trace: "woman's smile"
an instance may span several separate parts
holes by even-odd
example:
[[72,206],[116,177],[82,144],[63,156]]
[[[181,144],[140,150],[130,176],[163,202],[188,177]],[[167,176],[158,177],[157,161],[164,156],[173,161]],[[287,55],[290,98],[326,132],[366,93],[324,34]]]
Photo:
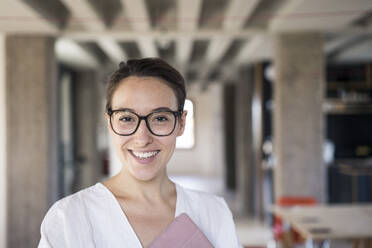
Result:
[[133,150],[128,149],[129,152],[139,163],[144,164],[148,164],[154,161],[154,160],[158,154],[159,154],[160,150],[139,151]]

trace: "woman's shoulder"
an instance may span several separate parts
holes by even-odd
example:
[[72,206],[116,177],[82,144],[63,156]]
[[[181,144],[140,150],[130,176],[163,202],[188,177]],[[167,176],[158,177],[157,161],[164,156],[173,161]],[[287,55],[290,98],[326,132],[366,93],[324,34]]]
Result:
[[67,243],[73,240],[80,247],[84,247],[85,242],[89,242],[92,232],[91,224],[92,218],[98,209],[98,216],[103,210],[102,203],[100,206],[99,202],[104,202],[101,197],[105,197],[105,192],[101,184],[97,184],[87,188],[56,201],[50,208],[43,219],[41,226],[41,239],[39,247],[68,247]]
[[214,213],[215,214],[222,214],[230,216],[231,212],[223,197],[219,196],[216,195],[211,193],[189,188],[178,185],[177,187],[182,190],[184,199],[184,202],[192,207],[197,209],[199,212],[203,210],[210,213],[210,214]]
[[84,200],[97,196],[99,184],[97,182],[97,184],[84,189],[78,191],[70,195],[64,197],[55,202],[50,209],[50,210],[57,209],[67,209],[72,207],[76,207],[82,204]]
[[103,189],[101,189],[101,186],[98,182],[97,184],[81,190],[77,192],[63,198],[55,202],[49,209],[44,219],[44,220],[60,218],[69,216],[72,219],[80,215],[85,212],[87,207],[94,206],[94,202],[99,202],[104,195]]
[[223,198],[214,194],[207,192],[199,190],[186,187],[179,185],[177,187],[181,188],[186,195],[191,198],[200,199],[207,201],[215,202],[219,202],[224,199]]

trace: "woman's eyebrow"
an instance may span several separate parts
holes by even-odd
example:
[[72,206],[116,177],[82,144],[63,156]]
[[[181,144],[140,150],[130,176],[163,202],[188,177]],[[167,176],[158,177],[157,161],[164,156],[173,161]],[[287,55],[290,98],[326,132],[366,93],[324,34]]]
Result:
[[129,108],[117,108],[113,110],[118,111],[128,111],[135,112],[133,109]]
[[[151,112],[167,111],[175,111],[167,107],[157,107],[159,108],[152,109]],[[118,108],[113,110],[125,111],[136,112],[134,109],[128,108]]]
[[152,109],[152,112],[167,111],[174,111],[170,109],[171,108],[165,107],[160,107],[158,108]]

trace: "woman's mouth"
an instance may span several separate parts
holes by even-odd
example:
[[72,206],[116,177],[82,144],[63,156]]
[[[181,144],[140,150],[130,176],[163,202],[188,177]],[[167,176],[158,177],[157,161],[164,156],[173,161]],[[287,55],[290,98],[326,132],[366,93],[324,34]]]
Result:
[[148,151],[139,151],[129,150],[130,154],[139,162],[143,164],[151,163],[159,152],[160,152],[160,150]]

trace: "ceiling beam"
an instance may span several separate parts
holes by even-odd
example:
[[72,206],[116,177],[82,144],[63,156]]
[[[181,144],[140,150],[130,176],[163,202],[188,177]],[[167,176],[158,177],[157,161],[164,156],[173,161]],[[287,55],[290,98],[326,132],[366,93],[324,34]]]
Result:
[[347,53],[349,49],[350,50],[357,46],[359,46],[366,40],[371,40],[369,34],[354,34],[350,35],[340,35],[325,43],[324,47],[324,51],[327,56],[327,59],[330,61],[337,60],[338,57],[344,53]]
[[86,0],[84,1],[88,1],[91,7],[96,13],[99,18],[102,19],[106,27],[112,27],[117,18],[119,18],[121,13],[122,13],[122,6],[119,0],[103,0],[105,1],[99,0]]
[[0,32],[9,33],[31,33],[29,32],[40,34],[54,34],[58,32],[56,24],[51,20],[44,17],[38,13],[35,9],[21,1],[17,0],[1,0],[0,14],[1,18],[0,25]]
[[347,0],[329,0],[325,1],[321,0],[304,1],[292,0],[283,0],[279,10],[270,21],[269,30],[276,31],[304,31],[308,30],[313,31],[315,30],[320,31],[341,29],[346,27],[367,14],[372,8],[372,2],[369,0],[357,0],[353,1]]
[[178,14],[178,28],[179,30],[188,31],[192,31],[196,29],[197,29],[199,20],[202,3],[202,0],[178,0],[178,4],[177,8]]
[[141,38],[137,38],[137,43],[139,50],[140,50],[143,57],[156,57],[158,56],[158,52],[154,43],[155,42],[154,39]]
[[51,23],[52,23],[59,29],[60,29],[64,28],[67,22],[70,15],[69,11],[64,4],[63,4],[58,0],[38,1],[40,0],[20,0],[35,10],[36,13],[43,17]]
[[101,38],[97,40],[97,43],[99,46],[105,53],[110,59],[112,61],[116,64],[119,64],[121,61],[129,59],[128,58],[128,57],[123,50],[115,40],[108,38]]
[[[235,31],[240,30],[243,26],[246,20],[251,16],[260,0],[231,0],[225,13],[222,25],[223,30],[231,30]],[[211,39],[210,44],[207,51],[205,60],[209,65],[208,69],[203,71],[201,75],[203,82],[206,82],[208,76],[215,66],[219,61],[225,54],[231,45],[235,37],[228,36],[221,38],[215,39]]]
[[209,44],[206,56],[205,61],[207,65],[206,68],[202,69],[200,75],[199,75],[205,87],[208,83],[207,81],[209,75],[218,63],[219,61],[226,52],[233,40],[232,38],[228,37],[222,37],[220,38],[211,40],[210,44]]
[[331,59],[338,62],[365,63],[369,63],[372,59],[372,54],[367,51],[372,51],[372,36],[370,35],[365,35],[364,37],[360,37],[355,39],[356,40],[346,45],[344,49],[334,54],[334,55]]
[[[188,32],[197,30],[199,20],[202,3],[202,0],[178,0],[177,10],[178,14],[177,13],[178,19],[178,30],[181,32]],[[184,37],[180,37],[177,39],[176,50],[176,61],[182,65],[186,64],[189,59],[191,55],[193,40],[191,37],[186,38]]]
[[213,64],[218,62],[226,52],[233,40],[231,37],[223,37],[219,38],[211,40],[211,41],[206,54],[206,62],[209,63]]
[[253,37],[249,40],[245,42],[245,44],[241,47],[240,51],[234,59],[229,65],[224,65],[221,69],[221,74],[220,81],[225,82],[234,82],[239,80],[239,70],[242,65],[247,64],[251,64],[257,62],[266,60],[270,60],[273,54],[272,40],[270,35],[259,34]]
[[94,9],[92,5],[86,0],[70,1],[72,0],[61,0],[69,9],[72,14],[67,28],[73,30],[77,27],[77,28],[81,27],[88,31],[103,31],[105,28],[104,20],[100,17]]
[[193,40],[191,37],[186,37],[188,38],[179,38],[177,39],[176,48],[176,60],[179,64],[183,65],[188,63],[192,50]]
[[[87,0],[72,1],[70,0],[62,0],[69,8],[72,13],[72,18],[70,24],[70,28],[77,24],[81,26],[85,29],[89,31],[104,31],[106,28],[105,21],[102,16],[103,14],[100,15],[95,9],[91,2]],[[118,44],[111,38],[101,38],[104,36],[100,36],[96,41],[98,45],[106,54],[112,62],[116,64],[126,58],[124,52]]]
[[257,34],[261,34],[267,32],[263,29],[246,29],[242,30],[198,30],[186,32],[178,30],[176,31],[168,31],[166,32],[157,30],[141,31],[132,30],[126,31],[109,30],[99,31],[86,32],[70,30],[62,31],[59,34],[62,36],[79,41],[93,41],[98,39],[103,36],[115,39],[119,41],[134,41],[139,38],[144,38],[148,39],[152,38],[157,39],[176,39],[180,38],[185,39],[185,38],[200,39],[216,39],[230,37],[236,39],[243,39],[251,37]]
[[339,35],[326,42],[324,46],[324,52],[328,55],[335,53],[339,52],[338,51],[343,49],[349,45],[349,44],[354,42],[356,38],[360,37],[362,35],[354,35],[346,34],[344,35]]
[[[137,1],[129,0],[121,0],[123,6],[127,17],[129,21],[134,32],[149,32],[151,29],[151,23],[146,4],[144,0],[135,0]],[[158,53],[155,44],[155,40],[151,37],[145,38],[141,37],[137,37],[136,40],[139,48],[143,57],[157,57]]]
[[96,57],[89,52],[81,46],[72,40],[60,38],[56,42],[55,49],[57,60],[63,63],[77,68],[86,69],[97,69],[100,64]]
[[256,35],[251,39],[245,42],[239,53],[234,60],[234,64],[245,64],[260,60],[270,59],[271,58],[273,53],[271,36],[269,35]]
[[232,0],[226,12],[224,21],[223,22],[223,29],[227,30],[232,29],[238,29],[242,28],[247,19],[252,15],[258,4],[261,0]]
[[[245,22],[252,14],[260,0],[231,0],[225,13],[222,25],[223,30],[240,30],[243,26]],[[212,63],[216,63],[224,55],[231,44],[234,38],[229,37],[224,39],[212,39],[206,55],[206,61]]]
[[138,31],[149,31],[151,28],[150,17],[149,17],[145,1],[143,0],[135,0],[137,1],[129,0],[121,0],[121,2],[124,7],[125,12],[133,30]]

